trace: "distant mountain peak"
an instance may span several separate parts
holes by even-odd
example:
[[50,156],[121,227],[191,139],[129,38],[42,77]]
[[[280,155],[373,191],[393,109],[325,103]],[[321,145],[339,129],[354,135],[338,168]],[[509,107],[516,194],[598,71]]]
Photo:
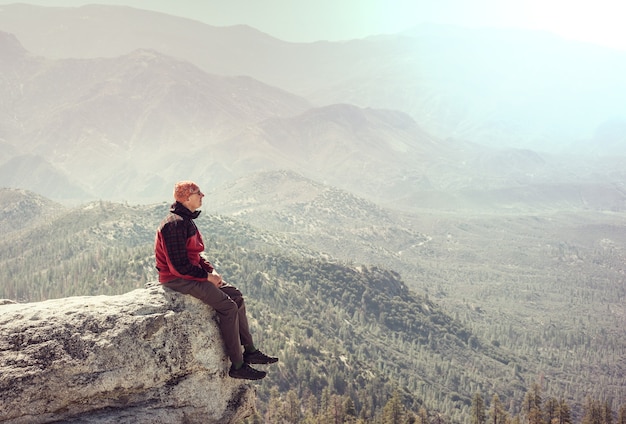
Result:
[[27,54],[27,51],[13,34],[1,31],[0,32],[0,58],[5,59],[11,59],[21,57]]
[[411,125],[416,125],[415,120],[407,114],[401,111],[369,108],[364,108],[346,103],[337,103],[306,111],[301,115],[309,119],[313,117],[324,120],[342,121],[347,123],[364,125],[373,120],[380,121],[387,121],[391,126],[401,122],[403,128]]

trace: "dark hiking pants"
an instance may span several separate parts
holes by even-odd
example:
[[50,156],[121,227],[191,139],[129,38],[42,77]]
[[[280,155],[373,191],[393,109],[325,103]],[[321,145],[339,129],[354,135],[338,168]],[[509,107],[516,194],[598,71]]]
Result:
[[164,286],[181,293],[190,295],[210,306],[217,312],[219,319],[219,326],[224,343],[226,352],[232,363],[241,363],[243,359],[241,345],[253,345],[253,340],[249,330],[244,299],[242,293],[235,287],[229,284],[225,284],[219,288],[209,282],[181,279],[177,279],[163,284]]

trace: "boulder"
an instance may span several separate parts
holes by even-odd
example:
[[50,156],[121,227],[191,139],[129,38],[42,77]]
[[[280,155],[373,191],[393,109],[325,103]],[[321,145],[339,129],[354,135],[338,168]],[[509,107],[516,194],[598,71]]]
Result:
[[123,295],[74,297],[25,304],[0,302],[0,422],[13,424],[24,423],[32,424],[54,422],[91,423],[164,423],[234,423],[254,413],[255,390],[248,382],[228,377],[229,362],[225,354],[214,311],[198,300],[163,288],[157,283],[152,283]]

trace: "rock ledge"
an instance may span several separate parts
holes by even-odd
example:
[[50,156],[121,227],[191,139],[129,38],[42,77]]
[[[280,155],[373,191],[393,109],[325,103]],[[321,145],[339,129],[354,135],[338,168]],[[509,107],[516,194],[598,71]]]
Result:
[[254,412],[255,391],[249,384],[226,376],[229,364],[224,353],[214,311],[196,299],[163,288],[157,283],[149,283],[147,287],[117,296],[74,297],[24,304],[0,302],[0,422],[14,424],[35,424],[61,421],[71,423],[169,424],[174,423],[235,423]]

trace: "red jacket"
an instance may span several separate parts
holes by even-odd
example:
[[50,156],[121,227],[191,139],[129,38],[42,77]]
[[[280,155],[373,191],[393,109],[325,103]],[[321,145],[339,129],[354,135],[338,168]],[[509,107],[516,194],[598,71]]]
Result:
[[171,206],[169,215],[163,219],[157,231],[155,239],[155,251],[156,267],[159,273],[159,282],[164,283],[180,278],[201,281],[207,281],[207,275],[213,271],[213,266],[200,255],[204,250],[204,245],[201,233],[193,221],[199,216],[200,211],[192,212],[177,201]]

